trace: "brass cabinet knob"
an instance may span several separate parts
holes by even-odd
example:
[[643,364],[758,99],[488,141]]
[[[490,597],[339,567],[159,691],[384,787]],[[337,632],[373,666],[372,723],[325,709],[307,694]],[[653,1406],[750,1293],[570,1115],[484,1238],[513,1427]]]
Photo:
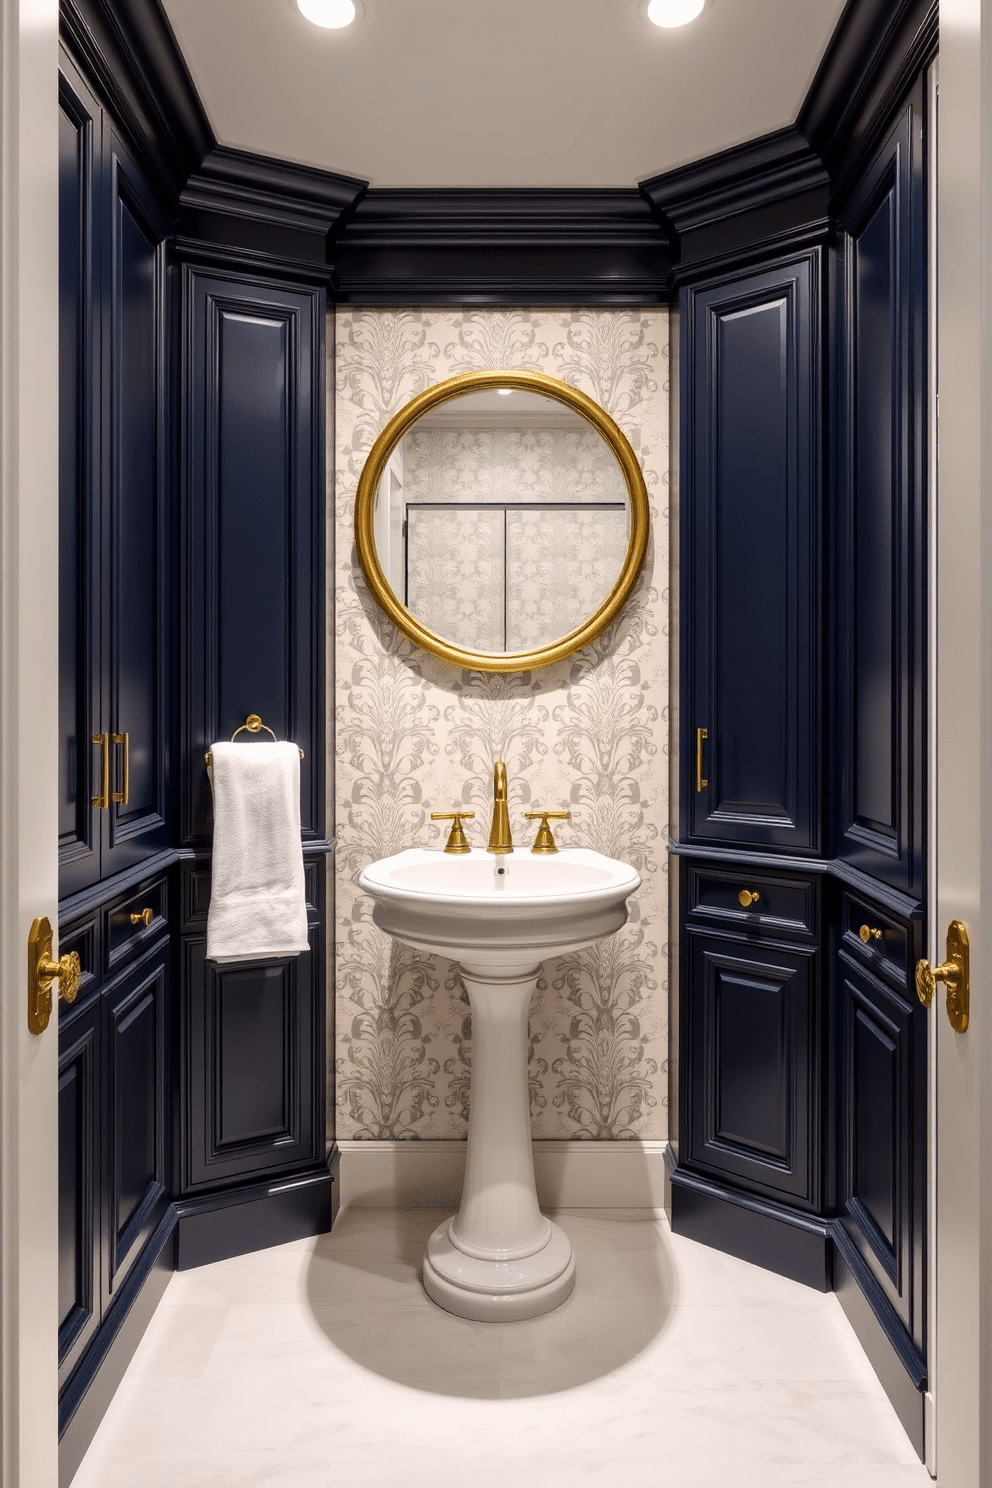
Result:
[[130,923],[134,926],[142,923],[146,928],[150,926],[154,917],[154,912],[150,907],[146,907],[139,911],[130,913]]
[[524,812],[525,820],[539,820],[540,824],[537,833],[531,852],[538,854],[549,854],[558,852],[558,848],[549,824],[550,820],[568,820],[572,816],[569,811],[537,811]]
[[47,916],[34,920],[29,934],[28,953],[28,1018],[29,1030],[36,1035],[44,1032],[48,1025],[53,1005],[52,984],[57,978],[59,982],[59,996],[68,1003],[75,1002],[81,979],[81,967],[78,952],[68,952],[57,961],[52,958],[53,931]]
[[952,1026],[956,1032],[963,1033],[968,1029],[970,1018],[970,949],[966,928],[962,922],[955,920],[949,926],[946,939],[947,961],[935,967],[923,958],[918,961],[915,976],[917,995],[924,1006],[929,1007],[935,994],[937,981],[945,982],[947,990],[947,1013]]
[[883,938],[881,929],[862,924],[858,932],[860,940],[864,945],[868,945],[871,940],[879,941]]
[[475,811],[456,811],[445,813],[432,812],[430,820],[435,821],[451,820],[453,824],[444,849],[445,853],[459,854],[468,853],[472,850],[461,824],[464,819],[474,819]]
[[738,900],[742,907],[747,908],[757,903],[760,898],[760,892],[744,889],[738,893]]

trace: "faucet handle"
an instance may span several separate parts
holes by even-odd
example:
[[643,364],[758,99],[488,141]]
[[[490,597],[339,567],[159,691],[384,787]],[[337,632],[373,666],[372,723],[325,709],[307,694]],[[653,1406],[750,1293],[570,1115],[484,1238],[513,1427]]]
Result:
[[472,819],[475,815],[474,811],[458,811],[447,813],[432,812],[430,819],[436,821],[451,820],[453,823],[443,852],[457,854],[470,852],[471,848],[461,824],[464,819]]
[[570,811],[529,811],[523,814],[527,820],[540,819],[540,825],[531,852],[539,854],[557,853],[558,848],[549,824],[550,820],[565,820],[570,819],[571,815]]

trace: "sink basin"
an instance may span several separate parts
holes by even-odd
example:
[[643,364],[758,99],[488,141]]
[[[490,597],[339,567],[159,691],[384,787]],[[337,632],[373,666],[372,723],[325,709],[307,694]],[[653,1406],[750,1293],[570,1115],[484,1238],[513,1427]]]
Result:
[[588,945],[620,928],[626,921],[626,900],[641,884],[635,869],[590,849],[564,849],[544,857],[523,852],[497,856],[478,849],[462,856],[415,847],[369,865],[358,882],[374,898],[373,922],[406,943],[473,965],[511,967],[535,966],[546,958]]
[[433,1231],[424,1260],[424,1287],[431,1299],[452,1313],[478,1321],[527,1319],[548,1312],[566,1300],[575,1285],[575,1263],[566,1234],[539,1212],[534,1176],[527,1072],[529,1008],[542,960],[586,946],[621,929],[627,918],[626,899],[641,885],[638,873],[627,865],[588,849],[567,849],[545,856],[522,852],[498,856],[479,850],[459,855],[415,847],[369,865],[358,880],[373,899],[373,922],[405,943],[458,961],[472,1011],[472,1084],[465,1181],[458,1214]]

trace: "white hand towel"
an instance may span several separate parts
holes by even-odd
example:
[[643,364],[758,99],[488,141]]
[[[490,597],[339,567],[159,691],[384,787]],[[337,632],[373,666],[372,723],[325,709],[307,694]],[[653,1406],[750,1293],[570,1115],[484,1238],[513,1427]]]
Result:
[[214,808],[214,828],[211,895],[207,923],[207,959],[224,962],[294,955],[309,949],[300,822],[300,757],[297,745],[289,743],[220,743],[212,745],[212,777]]

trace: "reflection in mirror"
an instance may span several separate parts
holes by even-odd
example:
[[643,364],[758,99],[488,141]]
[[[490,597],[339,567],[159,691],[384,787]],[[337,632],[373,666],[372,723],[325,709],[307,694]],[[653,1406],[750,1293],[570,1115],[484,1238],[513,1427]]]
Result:
[[394,595],[426,630],[463,650],[483,653],[526,652],[548,647],[584,623],[602,605],[621,576],[627,554],[631,521],[627,482],[616,455],[595,427],[560,400],[517,388],[490,388],[454,397],[427,410],[395,444],[379,481],[373,516],[373,532],[379,563]]

